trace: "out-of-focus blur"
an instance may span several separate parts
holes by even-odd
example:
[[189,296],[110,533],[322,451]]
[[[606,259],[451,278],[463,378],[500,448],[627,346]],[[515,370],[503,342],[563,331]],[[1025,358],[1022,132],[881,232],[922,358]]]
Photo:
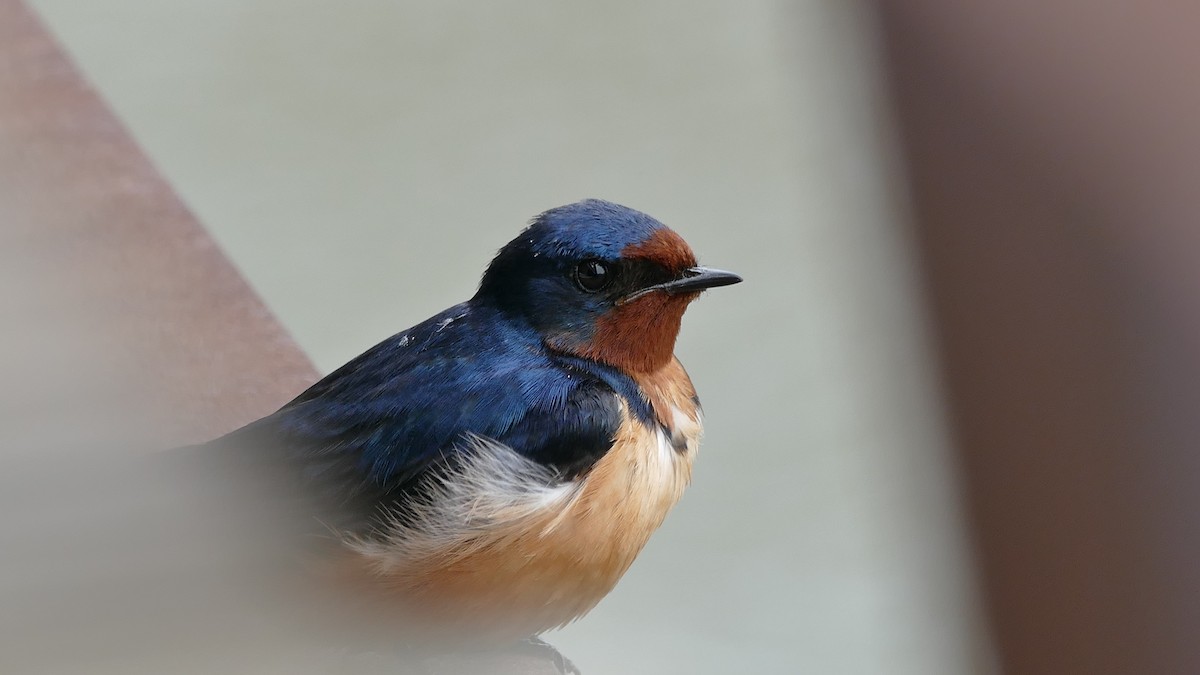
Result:
[[879,4],[888,75],[905,143],[918,241],[922,252],[971,523],[1000,663],[1013,673],[1200,673],[1200,376],[1200,38],[1200,5],[1183,2],[1029,2],[977,3],[919,0]]

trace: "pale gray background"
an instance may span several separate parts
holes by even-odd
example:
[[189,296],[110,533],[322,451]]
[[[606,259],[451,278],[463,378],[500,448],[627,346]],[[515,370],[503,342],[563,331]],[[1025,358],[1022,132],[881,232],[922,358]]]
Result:
[[592,615],[549,638],[589,673],[960,673],[989,671],[969,567],[903,222],[902,186],[889,174],[890,139],[874,70],[871,24],[855,4],[846,0],[528,3],[274,0],[32,0],[161,169],[323,371],[330,370],[375,342],[469,296],[488,258],[539,210],[592,195],[645,210],[678,229],[708,264],[742,272],[747,283],[708,294],[688,312],[678,350],[705,401],[708,432],[693,487],[615,592]]

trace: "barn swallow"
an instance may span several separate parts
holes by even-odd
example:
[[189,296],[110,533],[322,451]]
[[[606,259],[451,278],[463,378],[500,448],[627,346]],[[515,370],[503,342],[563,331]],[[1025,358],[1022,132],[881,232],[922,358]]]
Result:
[[297,468],[304,486],[339,508],[340,516],[321,519],[333,534],[340,558],[425,617],[456,629],[483,631],[517,640],[569,623],[592,609],[616,584],[687,487],[701,434],[701,408],[693,385],[673,351],[684,311],[706,289],[740,283],[738,274],[700,266],[683,238],[647,214],[606,201],[586,200],[544,212],[492,259],[474,297],[383,341],[312,386],[281,409],[221,440],[280,449]]

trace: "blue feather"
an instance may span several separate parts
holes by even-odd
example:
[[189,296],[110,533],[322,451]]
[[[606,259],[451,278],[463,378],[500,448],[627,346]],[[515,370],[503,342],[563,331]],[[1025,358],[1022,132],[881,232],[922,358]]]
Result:
[[472,435],[493,439],[550,468],[564,481],[586,472],[609,450],[622,419],[621,405],[644,424],[653,424],[652,408],[631,377],[610,365],[553,350],[546,346],[546,334],[570,333],[587,340],[611,300],[579,292],[568,272],[582,260],[617,258],[622,250],[651,236],[662,225],[644,214],[606,202],[587,200],[545,213],[500,252],[487,271],[476,296],[382,342],[327,376],[274,414],[231,434],[224,441],[275,447],[290,462],[299,464],[302,479],[341,506],[361,501],[360,526],[374,526],[383,506],[396,505],[423,484],[423,479],[454,466],[471,447],[463,441]]

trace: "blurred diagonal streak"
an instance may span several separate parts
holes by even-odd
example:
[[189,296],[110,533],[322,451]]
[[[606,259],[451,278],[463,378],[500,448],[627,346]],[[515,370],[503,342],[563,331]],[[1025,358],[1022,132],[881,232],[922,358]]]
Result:
[[[340,613],[325,600],[297,589],[292,541],[264,541],[261,527],[279,527],[288,505],[250,486],[226,484],[182,464],[151,459],[153,451],[204,440],[271,411],[317,378],[313,368],[21,2],[0,0],[0,313],[4,329],[0,334],[0,513],[0,672],[345,672],[347,651],[312,651],[313,627]],[[538,660],[512,660],[489,668],[538,673]],[[396,662],[367,658],[353,667],[395,669]],[[352,620],[338,626],[341,636],[355,633]]]

